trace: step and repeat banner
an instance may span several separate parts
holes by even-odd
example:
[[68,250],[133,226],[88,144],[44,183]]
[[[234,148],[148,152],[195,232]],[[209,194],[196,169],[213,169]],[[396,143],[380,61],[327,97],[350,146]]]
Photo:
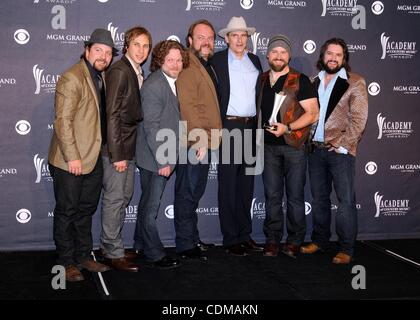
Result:
[[[280,33],[287,35],[292,41],[292,66],[310,76],[316,73],[315,65],[321,45],[330,37],[340,37],[346,40],[350,52],[350,64],[353,70],[366,78],[369,94],[369,117],[367,127],[358,151],[356,172],[357,204],[359,219],[359,239],[420,238],[420,127],[420,32],[420,1],[398,0],[378,1],[344,0],[291,1],[267,0],[1,0],[0,5],[0,113],[0,250],[33,250],[54,248],[52,233],[54,202],[53,187],[47,163],[48,150],[53,128],[55,87],[61,73],[78,60],[83,50],[83,44],[95,28],[101,27],[110,30],[117,47],[122,48],[124,31],[135,25],[141,25],[150,30],[154,44],[163,39],[174,38],[184,44],[188,27],[195,20],[205,18],[212,22],[217,31],[225,27],[232,16],[243,16],[249,26],[256,27],[256,33],[249,39],[248,48],[259,56],[266,70],[266,52],[270,36]],[[201,239],[221,244],[217,200],[217,165],[211,164],[206,192],[197,211]],[[174,245],[173,208],[174,177],[171,177],[163,197],[158,220],[161,236],[166,246]],[[257,175],[251,214],[253,221],[253,237],[258,241],[264,241],[262,226],[265,216],[265,201],[261,177]],[[124,236],[126,246],[131,247],[141,189],[137,172],[135,193],[126,213]],[[306,209],[309,237],[311,228],[311,197],[307,183],[306,190]],[[93,224],[95,247],[98,243],[100,231],[100,203]],[[215,51],[227,48],[222,38],[216,37]],[[333,216],[336,212],[337,202],[334,198],[332,206]],[[148,75],[150,60],[142,67]]]

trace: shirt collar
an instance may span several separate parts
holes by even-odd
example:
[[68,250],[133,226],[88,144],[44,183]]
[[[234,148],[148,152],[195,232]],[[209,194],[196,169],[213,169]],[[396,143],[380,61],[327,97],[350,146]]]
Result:
[[175,85],[175,81],[178,79],[175,79],[169,76],[161,69],[161,71],[167,80],[171,85]]
[[134,62],[129,56],[128,54],[125,54],[125,56],[128,60],[132,66],[137,76],[140,75],[142,75],[142,71],[141,66],[138,68],[137,68],[135,63]]
[[241,59],[237,58],[236,56],[230,48],[228,50],[228,59],[230,63],[233,60],[235,60],[242,61],[244,57],[245,59],[247,56],[248,51],[246,49]]

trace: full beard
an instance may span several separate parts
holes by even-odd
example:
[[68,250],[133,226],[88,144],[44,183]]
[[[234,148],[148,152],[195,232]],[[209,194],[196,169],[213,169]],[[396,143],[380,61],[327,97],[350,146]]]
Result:
[[282,60],[280,60],[284,62],[284,64],[280,66],[273,64],[275,63],[269,62],[268,63],[269,65],[272,70],[276,72],[280,72],[284,70],[288,65],[289,64]]
[[324,70],[329,74],[334,74],[338,72],[342,67],[343,66],[339,64],[338,63],[336,67],[332,68],[331,69],[328,65],[329,62],[336,62],[334,61],[329,61],[326,63],[325,64],[322,60],[322,64],[323,70]]

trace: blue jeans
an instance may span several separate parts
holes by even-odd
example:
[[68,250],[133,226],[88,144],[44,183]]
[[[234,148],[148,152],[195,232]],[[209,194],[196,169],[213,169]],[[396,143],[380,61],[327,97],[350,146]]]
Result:
[[191,249],[197,246],[199,239],[199,234],[197,226],[197,216],[196,209],[198,208],[199,202],[205,191],[207,182],[209,166],[208,162],[193,164],[189,163],[185,164],[178,164],[176,171],[176,173],[174,207],[174,219],[176,235],[175,241],[176,245],[176,251],[180,252]]
[[331,235],[330,227],[331,221],[331,203],[330,196],[333,183],[338,201],[338,208],[335,220],[336,224],[336,232],[338,236],[339,244],[339,251],[353,256],[354,245],[357,235],[357,214],[354,183],[355,171],[355,157],[349,154],[339,154],[324,148],[315,148],[314,152],[309,155],[309,170],[311,189],[313,200],[312,206],[313,220],[313,226],[312,241],[324,248],[328,247],[329,240]]
[[157,172],[152,172],[142,168],[140,168],[140,176],[142,192],[138,208],[138,212],[134,237],[134,249],[143,249],[147,260],[154,262],[160,260],[166,255],[159,234],[156,221],[158,215],[161,198],[167,182],[167,178],[159,175]]
[[285,188],[287,200],[287,212],[286,216],[287,238],[286,242],[290,244],[300,245],[304,240],[306,232],[305,204],[304,199],[304,188],[306,180],[307,157],[304,149],[299,150],[293,147],[286,145],[273,145],[265,144],[264,149],[264,164],[263,179],[266,202],[266,216],[263,229],[266,237],[266,242],[279,244],[283,238],[284,220],[284,216],[282,202]]

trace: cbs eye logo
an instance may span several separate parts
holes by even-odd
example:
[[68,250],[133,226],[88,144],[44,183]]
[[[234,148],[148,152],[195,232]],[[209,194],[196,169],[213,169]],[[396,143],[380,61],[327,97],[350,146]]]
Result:
[[175,35],[172,35],[168,37],[167,40],[171,40],[176,41],[179,43],[180,43],[180,41],[179,37]]
[[23,224],[29,222],[31,218],[31,212],[27,209],[20,209],[16,214],[16,218],[18,222]]
[[309,202],[305,202],[305,215],[309,215],[311,213],[312,207],[310,203]]
[[312,40],[307,40],[303,45],[303,50],[308,54],[312,54],[316,49],[316,45],[314,41]]
[[30,36],[28,31],[24,29],[19,29],[15,31],[14,35],[14,39],[17,43],[22,45],[28,43],[30,39]]
[[172,205],[170,205],[166,207],[165,212],[165,216],[169,219],[174,219],[174,206]]
[[380,1],[376,1],[372,3],[371,8],[372,12],[376,15],[380,15],[384,10],[384,4]]
[[16,123],[15,128],[16,132],[21,135],[25,135],[29,133],[31,129],[31,126],[29,122],[25,120],[21,120]]
[[368,91],[370,95],[375,96],[379,94],[381,89],[379,84],[375,82],[371,82],[373,83],[370,83],[368,87]]
[[240,4],[242,8],[246,10],[251,9],[254,3],[254,0],[240,0]]
[[377,171],[377,164],[375,162],[371,161],[367,163],[366,163],[365,167],[365,171],[368,175],[372,175],[376,173]]

